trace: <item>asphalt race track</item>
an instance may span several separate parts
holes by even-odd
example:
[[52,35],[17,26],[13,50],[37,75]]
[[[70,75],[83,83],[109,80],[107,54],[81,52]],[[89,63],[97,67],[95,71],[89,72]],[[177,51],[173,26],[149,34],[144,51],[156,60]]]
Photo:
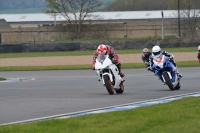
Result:
[[179,70],[184,76],[181,81],[181,89],[177,91],[170,91],[168,86],[162,84],[154,74],[144,69],[124,69],[123,71],[125,75],[126,75],[124,79],[126,80],[124,84],[125,90],[123,94],[119,94],[109,95],[106,89],[98,79],[96,75],[95,71],[89,70],[81,70],[73,71],[75,70],[39,71],[13,72],[0,72],[0,77],[9,78],[20,78],[25,79],[24,81],[10,82],[0,82],[0,125],[7,123],[9,123],[26,120],[63,114],[105,107],[118,105],[123,104],[149,100],[165,97],[196,92],[200,91],[199,83],[200,79],[200,67],[196,67],[192,68],[179,68]]

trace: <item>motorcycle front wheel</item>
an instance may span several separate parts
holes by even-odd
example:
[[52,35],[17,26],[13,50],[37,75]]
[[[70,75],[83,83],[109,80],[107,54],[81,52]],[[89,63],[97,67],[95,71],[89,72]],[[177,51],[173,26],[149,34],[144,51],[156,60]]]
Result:
[[174,85],[173,86],[172,82],[167,73],[164,73],[163,76],[166,82],[166,83],[170,89],[170,90],[174,91],[172,90],[175,90]]
[[114,94],[114,89],[110,80],[109,76],[107,75],[105,75],[103,76],[106,88],[109,94],[112,95]]

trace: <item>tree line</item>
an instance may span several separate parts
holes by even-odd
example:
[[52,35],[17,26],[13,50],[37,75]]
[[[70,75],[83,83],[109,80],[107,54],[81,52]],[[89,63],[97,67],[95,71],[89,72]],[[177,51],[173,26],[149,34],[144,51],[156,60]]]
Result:
[[21,9],[36,8],[44,8],[46,5],[46,1],[44,0],[0,0],[0,10],[6,10],[17,9]]
[[[97,10],[104,11],[129,11],[156,10],[177,10],[178,6],[178,1],[179,1],[182,6],[183,4],[181,3],[187,3],[188,6],[198,9],[200,9],[200,0],[125,0],[100,0],[105,3],[103,4],[102,8],[100,8]],[[0,0],[0,10],[19,9],[38,8],[45,8],[48,3],[47,4],[46,0]],[[67,4],[67,2],[70,0],[65,0]],[[57,0],[53,0],[55,1]]]
[[200,0],[125,0],[127,1],[121,0],[116,0],[111,3],[107,5],[102,9],[105,11],[134,11],[151,10],[177,10],[178,8],[178,1],[180,4],[180,8],[186,8],[185,5],[187,5],[187,8],[200,9],[200,4],[197,3],[200,3]]
[[[40,8],[42,9],[46,7],[47,3],[45,0],[0,0],[0,10],[5,10],[20,9],[25,9],[36,8]],[[101,7],[106,7],[104,6],[111,3],[115,0],[100,0],[103,2],[103,6]],[[65,0],[66,2],[69,0]],[[55,1],[57,0],[53,0]]]

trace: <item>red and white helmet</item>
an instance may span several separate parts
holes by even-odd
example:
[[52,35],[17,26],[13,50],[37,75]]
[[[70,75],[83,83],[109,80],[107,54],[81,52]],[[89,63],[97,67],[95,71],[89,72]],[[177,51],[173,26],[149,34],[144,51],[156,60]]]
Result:
[[198,50],[200,50],[200,44],[198,47]]
[[107,49],[106,45],[102,44],[100,44],[97,49],[97,52],[100,54],[107,54]]
[[148,54],[149,50],[146,48],[143,49],[143,54],[146,54],[144,55]]

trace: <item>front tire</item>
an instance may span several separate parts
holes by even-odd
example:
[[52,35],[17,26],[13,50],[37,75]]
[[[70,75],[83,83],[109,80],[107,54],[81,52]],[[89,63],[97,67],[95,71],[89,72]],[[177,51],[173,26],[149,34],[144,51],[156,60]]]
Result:
[[105,75],[103,76],[106,88],[109,94],[112,95],[114,94],[114,89],[110,80],[109,76],[107,75]]
[[172,82],[167,73],[164,73],[163,76],[166,82],[166,83],[170,89],[171,90],[173,91],[175,89],[173,84],[172,83]]

